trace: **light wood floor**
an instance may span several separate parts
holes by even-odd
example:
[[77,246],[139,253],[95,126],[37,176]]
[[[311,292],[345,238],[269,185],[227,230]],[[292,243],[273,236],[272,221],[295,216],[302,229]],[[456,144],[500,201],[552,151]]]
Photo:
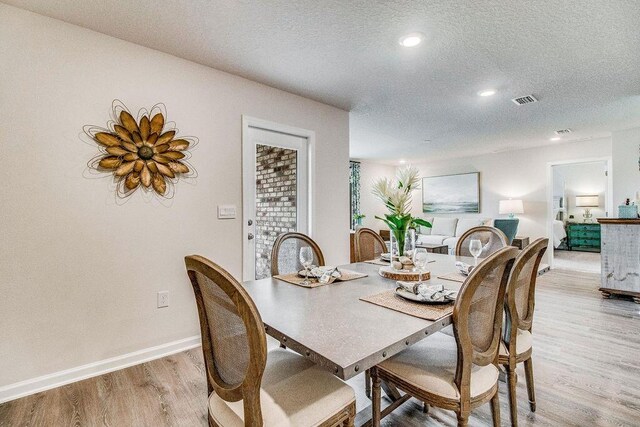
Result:
[[[538,409],[535,414],[528,411],[523,370],[519,368],[518,400],[520,426],[640,426],[640,305],[622,299],[602,300],[598,291],[598,275],[555,270],[540,277],[534,326],[534,368]],[[206,426],[206,389],[201,353],[196,349],[17,400],[0,405],[0,426]],[[382,421],[385,426],[422,426],[455,425],[455,415],[451,412],[432,408],[429,415],[421,413],[419,402],[411,400]],[[490,425],[489,404],[472,413],[470,426]],[[505,384],[500,383],[502,425],[509,425]],[[363,393],[358,393],[359,407],[367,405]],[[352,384],[361,391],[362,378],[357,378]]]
[[563,250],[554,250],[554,266],[558,269],[578,271],[588,273],[593,273],[600,274],[601,270],[601,254],[596,252],[587,252],[572,250],[573,251]]

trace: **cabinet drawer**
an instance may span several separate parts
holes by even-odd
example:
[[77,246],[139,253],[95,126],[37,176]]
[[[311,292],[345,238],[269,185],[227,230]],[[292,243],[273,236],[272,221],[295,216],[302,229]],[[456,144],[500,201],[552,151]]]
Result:
[[584,230],[593,231],[600,231],[600,226],[597,224],[570,224],[569,227],[570,230],[575,230],[586,231]]
[[600,233],[594,232],[573,232],[569,234],[570,238],[594,238],[599,239],[600,237]]
[[571,246],[592,246],[599,247],[600,245],[600,240],[598,239],[576,239],[571,241]]

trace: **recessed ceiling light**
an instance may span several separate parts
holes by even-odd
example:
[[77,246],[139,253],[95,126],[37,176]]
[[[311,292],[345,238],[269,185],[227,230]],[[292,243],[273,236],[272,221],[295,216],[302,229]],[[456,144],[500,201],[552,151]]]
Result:
[[549,141],[558,141],[562,139],[559,137],[553,137],[549,139],[551,140]]
[[406,162],[406,160],[402,159],[400,160],[399,161],[400,164],[405,164]]
[[418,32],[414,32],[406,35],[400,38],[399,42],[401,46],[406,47],[415,47],[419,45],[424,39],[424,34]]
[[482,97],[486,97],[494,95],[496,92],[496,91],[492,89],[489,89],[478,92],[480,93],[477,94]]

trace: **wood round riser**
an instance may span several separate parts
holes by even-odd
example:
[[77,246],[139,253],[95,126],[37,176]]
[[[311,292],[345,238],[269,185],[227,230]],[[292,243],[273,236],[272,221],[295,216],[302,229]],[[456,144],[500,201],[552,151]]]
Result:
[[[379,269],[379,274],[383,277],[391,280],[410,281],[419,281],[419,272],[400,271],[396,270],[389,266],[384,266]],[[423,281],[430,279],[430,271],[423,271],[422,276]]]

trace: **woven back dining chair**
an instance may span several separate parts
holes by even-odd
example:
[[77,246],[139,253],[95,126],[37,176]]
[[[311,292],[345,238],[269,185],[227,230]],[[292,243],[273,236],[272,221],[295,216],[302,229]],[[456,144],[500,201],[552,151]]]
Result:
[[536,408],[533,374],[532,355],[532,326],[535,302],[535,292],[538,275],[538,270],[543,256],[547,249],[549,242],[547,238],[539,238],[521,251],[514,263],[510,278],[505,301],[505,307],[506,317],[503,329],[503,341],[500,348],[499,363],[506,367],[510,406],[511,425],[517,427],[517,407],[516,392],[517,378],[515,371],[517,363],[524,363],[526,380],[530,409],[535,412]]
[[242,400],[245,420],[252,425],[261,425],[262,419],[259,388],[266,363],[267,353],[266,337],[260,316],[253,302],[245,290],[232,276],[219,266],[200,256],[187,256],[185,260],[188,275],[192,284],[199,314],[205,367],[209,394],[214,393],[222,399],[230,402]]
[[380,235],[370,228],[359,228],[355,234],[355,242],[356,262],[362,262],[379,258],[381,254],[387,252],[386,243]]
[[498,356],[503,316],[504,297],[511,269],[518,250],[513,247],[505,247],[492,254],[476,267],[462,285],[454,305],[452,318],[454,337],[439,333],[425,339],[373,368],[371,373],[373,382],[373,426],[379,426],[381,417],[380,404],[380,381],[386,381],[426,404],[456,411],[459,426],[466,426],[471,410],[491,400],[493,426],[500,426],[498,387]]
[[[209,396],[209,425],[216,427],[238,426],[259,427],[266,425],[353,426],[355,415],[355,396],[352,389],[330,373],[314,365],[311,361],[290,351],[278,349],[267,352],[266,334],[261,317],[253,301],[243,286],[221,267],[201,256],[187,256],[184,261],[194,291],[200,322],[202,345]],[[315,384],[313,391],[308,389],[308,384]]]
[[479,258],[485,258],[500,249],[509,245],[506,235],[500,230],[494,227],[486,226],[479,226],[477,227],[473,227],[462,234],[457,242],[455,252],[456,256],[463,256],[470,257],[472,256],[469,250],[469,245],[471,240],[480,240],[482,245],[482,251]]
[[271,273],[273,277],[280,274],[288,274],[301,271],[303,267],[299,259],[300,249],[304,247],[311,247],[314,257],[312,264],[316,266],[321,266],[325,265],[324,257],[320,248],[315,241],[308,236],[304,234],[296,232],[288,232],[278,236],[273,246],[271,257]]

